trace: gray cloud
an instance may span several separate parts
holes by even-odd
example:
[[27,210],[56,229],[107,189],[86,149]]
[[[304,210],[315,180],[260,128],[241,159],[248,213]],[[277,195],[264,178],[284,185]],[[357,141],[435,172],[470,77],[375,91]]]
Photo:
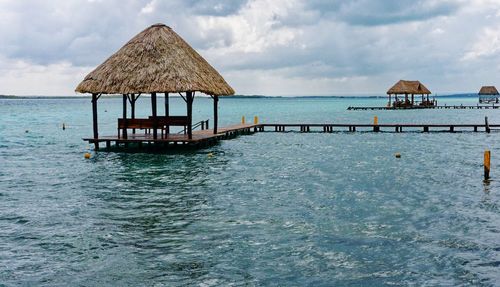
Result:
[[307,2],[310,9],[317,10],[327,17],[335,17],[349,24],[366,26],[381,25],[406,22],[411,21],[421,21],[433,18],[439,16],[444,16],[451,15],[457,11],[460,6],[456,1],[414,0],[391,0],[379,1],[365,0],[343,1],[313,0]]

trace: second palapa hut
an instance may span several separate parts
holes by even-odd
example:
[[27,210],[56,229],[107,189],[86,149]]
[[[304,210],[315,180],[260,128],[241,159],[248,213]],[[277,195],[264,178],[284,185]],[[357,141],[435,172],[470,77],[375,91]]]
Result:
[[499,103],[499,93],[495,86],[483,86],[480,90],[478,94],[479,96],[479,103]]
[[[388,107],[401,108],[409,108],[417,106],[433,106],[436,104],[434,100],[430,101],[429,96],[432,92],[419,81],[415,81],[399,80],[395,85],[390,88],[387,92],[389,98]],[[415,95],[421,95],[421,101],[419,102],[415,100]],[[404,96],[404,99],[402,99],[397,96]],[[391,101],[392,96],[394,96],[394,101]]]
[[[234,91],[217,71],[178,35],[169,27],[163,24],[154,24],[134,37],[119,50],[84,78],[82,82],[76,87],[76,92],[92,94],[93,126],[93,139],[86,139],[95,144],[97,150],[102,137],[98,133],[97,104],[101,95],[119,94],[123,95],[123,117],[118,120],[118,139],[136,139],[141,142],[140,136],[135,134],[136,129],[152,130],[152,135],[140,135],[149,138],[152,142],[169,137],[169,126],[184,126],[187,140],[193,140],[192,107],[196,91],[213,97],[214,108],[213,134],[217,134],[217,122],[218,96],[233,95]],[[171,93],[180,94],[185,101],[187,106],[186,116],[170,116],[169,111],[169,97]],[[135,118],[135,104],[140,95],[151,94],[151,117],[141,119]],[[159,116],[157,112],[157,94],[163,94],[165,98],[165,116]],[[127,106],[129,102],[131,109],[130,117],[127,116]],[[127,129],[132,129],[133,134],[127,134]]]

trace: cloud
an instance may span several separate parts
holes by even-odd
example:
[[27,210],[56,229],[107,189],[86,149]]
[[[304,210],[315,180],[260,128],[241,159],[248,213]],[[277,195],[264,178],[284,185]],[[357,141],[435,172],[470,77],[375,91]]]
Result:
[[[298,29],[281,25],[278,19],[281,17],[287,17],[294,7],[300,4],[299,1],[291,0],[282,1],[276,0],[260,0],[250,2],[235,15],[223,17],[214,17],[198,16],[197,18],[201,36],[206,40],[213,39],[216,41],[206,41],[212,43],[210,48],[217,49],[217,52],[221,54],[242,52],[243,53],[260,53],[276,46],[288,46],[301,31]],[[213,32],[217,36],[222,36],[224,40],[218,41],[211,37]]]
[[0,57],[0,85],[1,89],[0,94],[13,95],[70,95],[75,94],[73,91],[76,83],[80,81],[88,71],[90,67],[76,67],[68,62],[59,62],[46,65],[42,65],[36,64],[22,60],[11,60]]
[[[327,94],[331,93],[382,92],[399,78],[420,79],[435,91],[473,90],[484,81],[495,82],[494,75],[500,65],[500,2],[493,0],[294,0],[101,0],[44,1],[30,0],[1,0],[0,5],[0,56],[3,73],[0,77],[0,93],[26,94],[38,90],[40,94],[70,93],[87,72],[103,61],[135,35],[150,25],[159,22],[168,24],[214,66],[239,93],[286,94]],[[470,70],[481,71],[470,75]]]
[[490,27],[484,29],[480,36],[470,50],[464,55],[463,60],[467,61],[474,60],[481,58],[497,56],[500,54],[500,27],[492,28],[488,28]]
[[371,26],[402,23],[406,22],[427,20],[435,17],[452,15],[460,6],[459,1],[441,0],[387,0],[383,1],[363,0],[341,1],[343,0],[311,0],[306,3],[307,9],[318,11],[324,17],[335,19],[352,25]]

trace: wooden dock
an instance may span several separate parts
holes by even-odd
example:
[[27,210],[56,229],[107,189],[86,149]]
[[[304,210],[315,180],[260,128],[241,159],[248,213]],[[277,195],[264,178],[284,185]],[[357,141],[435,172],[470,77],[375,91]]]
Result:
[[398,133],[405,132],[413,132],[417,131],[424,132],[485,132],[489,133],[492,130],[496,130],[500,128],[500,125],[491,125],[487,123],[481,124],[357,124],[353,123],[341,124],[312,124],[261,124],[256,126],[257,131],[280,132],[294,131],[301,132],[323,132],[327,133],[338,132],[355,132],[359,131],[364,132],[394,132]]
[[92,144],[101,143],[105,143],[106,148],[109,148],[113,145],[117,147],[123,146],[127,148],[129,144],[136,144],[140,147],[145,144],[150,145],[154,144],[166,147],[173,146],[179,146],[202,147],[214,144],[221,140],[232,138],[239,135],[252,133],[258,125],[252,124],[240,124],[219,128],[216,134],[213,133],[213,129],[197,130],[192,132],[192,137],[190,140],[187,134],[169,134],[155,139],[152,133],[134,133],[128,134],[127,138],[119,137],[117,135],[111,136],[102,136],[97,139],[91,138],[84,138],[83,140]]
[[251,134],[257,132],[296,132],[307,133],[311,132],[322,133],[345,132],[392,132],[396,133],[409,132],[421,132],[425,133],[434,132],[447,132],[451,133],[460,132],[484,132],[489,133],[493,130],[500,130],[500,125],[489,125],[486,118],[485,124],[372,124],[350,123],[325,123],[321,124],[313,123],[299,123],[295,124],[287,123],[254,124],[239,124],[221,128],[220,127],[215,135],[212,129],[198,130],[193,132],[191,140],[186,134],[170,134],[154,139],[152,133],[134,133],[130,134],[125,138],[116,136],[103,136],[96,139],[92,138],[83,138],[91,144],[105,143],[106,148],[110,148],[112,145],[116,147],[127,147],[132,143],[140,148],[144,145],[151,146],[153,145],[165,148],[178,146],[200,148],[212,145],[222,140],[233,138],[239,135]]
[[346,109],[349,110],[406,110],[429,109],[499,109],[500,105],[496,105],[449,105],[427,106],[418,106],[398,107],[376,106],[351,106]]

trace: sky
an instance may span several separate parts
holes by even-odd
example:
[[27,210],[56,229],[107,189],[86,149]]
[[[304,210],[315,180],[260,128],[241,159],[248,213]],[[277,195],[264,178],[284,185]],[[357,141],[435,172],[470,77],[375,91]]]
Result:
[[0,0],[0,94],[17,95],[76,95],[74,89],[86,75],[121,47],[131,38],[152,24],[163,23],[171,27],[217,69],[238,94],[255,95],[303,96],[310,95],[382,95],[399,79],[422,81],[433,93],[477,92],[482,85],[500,85],[500,0],[217,0]]

